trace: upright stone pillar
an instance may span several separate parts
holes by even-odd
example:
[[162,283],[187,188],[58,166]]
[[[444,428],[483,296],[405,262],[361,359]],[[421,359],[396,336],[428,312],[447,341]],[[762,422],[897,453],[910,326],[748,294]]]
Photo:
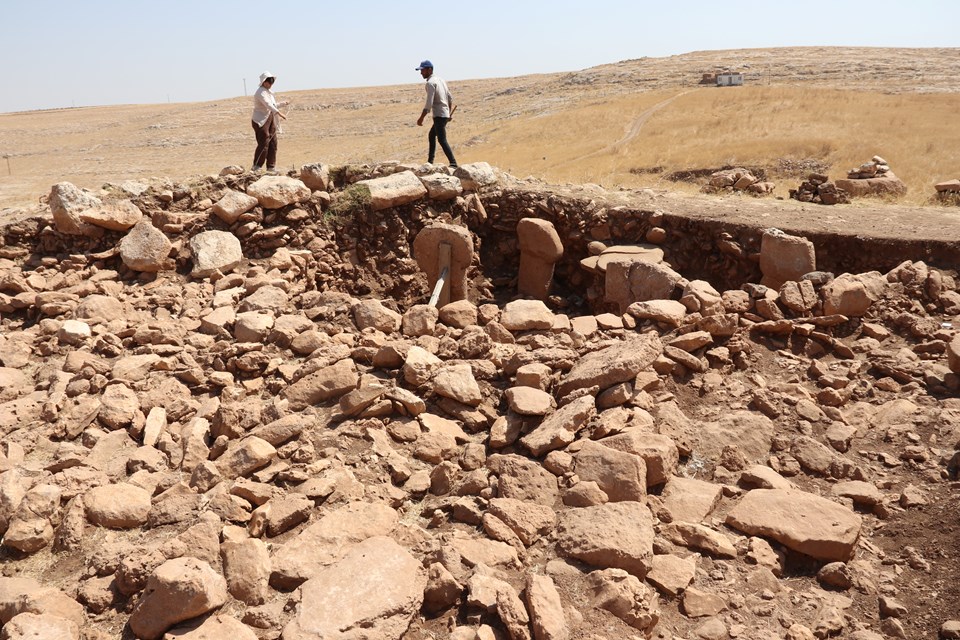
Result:
[[551,287],[555,264],[563,254],[564,248],[557,232],[551,222],[534,218],[525,218],[520,220],[517,226],[517,232],[521,253],[518,286],[519,293],[537,299],[542,300],[546,298]]
[[450,224],[436,223],[421,230],[414,241],[413,250],[419,267],[427,276],[432,290],[436,285],[444,268],[447,267],[447,277],[439,298],[438,307],[454,301],[467,299],[467,272],[472,261],[474,251],[472,237],[467,228]]

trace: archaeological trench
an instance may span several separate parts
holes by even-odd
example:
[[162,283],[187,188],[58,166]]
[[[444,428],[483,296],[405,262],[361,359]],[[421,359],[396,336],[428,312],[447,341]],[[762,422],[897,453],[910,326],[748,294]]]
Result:
[[660,206],[654,197],[517,180],[482,163],[449,169],[391,164],[370,166],[308,165],[286,176],[259,176],[234,167],[180,184],[167,179],[122,182],[91,192],[61,182],[32,209],[13,212],[0,228],[0,639],[396,639],[517,640],[909,638],[960,638],[960,560],[956,493],[960,468],[960,340],[956,242],[882,240],[689,219]]

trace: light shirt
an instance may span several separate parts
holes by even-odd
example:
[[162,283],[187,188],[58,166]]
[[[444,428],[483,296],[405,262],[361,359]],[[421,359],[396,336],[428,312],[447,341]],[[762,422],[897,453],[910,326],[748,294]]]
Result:
[[[256,91],[253,97],[254,103],[254,107],[252,119],[258,126],[263,127],[272,115],[279,114],[279,109],[273,92],[261,85]],[[279,121],[279,115],[276,115],[277,120]]]
[[444,80],[435,75],[431,75],[426,81],[426,99],[424,110],[432,111],[433,117],[438,117],[449,118],[452,101],[452,96]]

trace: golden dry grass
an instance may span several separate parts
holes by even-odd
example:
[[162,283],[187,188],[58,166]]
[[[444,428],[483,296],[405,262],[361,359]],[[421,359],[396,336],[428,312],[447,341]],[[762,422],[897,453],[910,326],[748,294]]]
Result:
[[[739,88],[706,88],[676,93],[675,100],[650,116],[636,136],[621,148],[574,162],[564,162],[610,145],[621,132],[615,123],[636,117],[667,94],[642,94],[608,102],[584,105],[553,117],[526,120],[503,129],[483,151],[499,165],[521,167],[550,181],[588,181],[610,186],[664,186],[662,175],[675,171],[731,165],[773,166],[778,159],[818,159],[831,167],[831,178],[845,177],[845,172],[878,154],[885,158],[911,191],[902,201],[916,205],[928,201],[935,182],[960,176],[960,133],[951,116],[960,110],[960,94],[899,94],[792,87],[743,87]],[[663,167],[662,174],[634,175],[629,169]],[[778,193],[797,185],[781,181]],[[556,145],[572,138],[568,148]]]
[[[692,53],[668,58],[628,61],[573,73],[470,81],[451,80],[460,108],[448,131],[460,163],[484,160],[519,176],[535,175],[551,182],[595,182],[607,187],[658,187],[692,192],[697,186],[663,180],[671,172],[731,165],[773,166],[779,159],[817,159],[830,166],[833,179],[879,153],[911,189],[903,202],[921,205],[929,200],[934,182],[960,177],[960,130],[954,125],[960,104],[955,82],[958,50],[800,49]],[[250,98],[234,98],[204,103],[107,107],[0,115],[0,156],[10,154],[10,174],[0,158],[0,207],[29,205],[63,179],[90,188],[137,177],[168,176],[176,180],[217,171],[228,164],[249,165],[254,140],[249,124]],[[308,162],[425,161],[427,129],[414,126],[423,95],[420,83],[392,87],[278,92],[294,102],[280,142],[279,165],[286,169]],[[723,66],[747,65],[755,72],[740,89],[697,86],[701,71]],[[799,184],[797,176],[778,180],[778,195]],[[630,170],[661,167],[663,172],[637,175]]]

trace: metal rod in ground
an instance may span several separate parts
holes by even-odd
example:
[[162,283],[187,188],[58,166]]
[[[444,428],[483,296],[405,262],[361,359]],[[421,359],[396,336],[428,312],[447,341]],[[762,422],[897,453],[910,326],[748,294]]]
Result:
[[8,169],[8,176],[11,176],[12,174],[10,163],[10,157],[9,155],[5,156],[5,157]]
[[436,306],[442,290],[446,283],[449,269],[445,267],[440,274],[428,303],[431,306]]

